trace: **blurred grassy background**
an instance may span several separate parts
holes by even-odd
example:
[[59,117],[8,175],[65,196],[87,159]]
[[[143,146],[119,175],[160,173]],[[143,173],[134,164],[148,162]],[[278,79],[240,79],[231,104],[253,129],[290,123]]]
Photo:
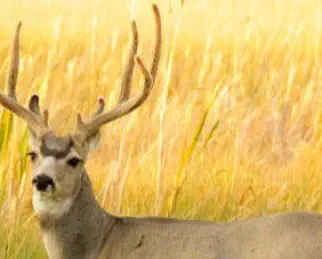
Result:
[[[101,145],[90,157],[87,168],[99,200],[111,213],[125,215],[154,215],[213,220],[230,220],[285,211],[322,211],[322,146],[321,61],[322,13],[320,0],[246,0],[171,0],[158,2],[162,13],[164,38],[162,60],[154,91],[144,106],[132,114],[103,128]],[[42,106],[49,109],[51,127],[61,135],[73,129],[78,110],[87,115],[94,109],[99,96],[105,96],[109,108],[115,105],[119,94],[121,68],[126,56],[129,39],[130,19],[137,18],[140,37],[139,53],[146,64],[150,64],[154,35],[151,2],[146,0],[0,0],[0,87],[4,90],[8,66],[8,49],[11,45],[13,31],[18,20],[23,20],[18,98],[25,104],[32,93],[40,93]],[[25,124],[0,108],[0,258],[45,258],[38,226],[32,213],[30,169],[26,156],[28,140]],[[136,72],[132,93],[137,93],[142,85],[142,78]]]

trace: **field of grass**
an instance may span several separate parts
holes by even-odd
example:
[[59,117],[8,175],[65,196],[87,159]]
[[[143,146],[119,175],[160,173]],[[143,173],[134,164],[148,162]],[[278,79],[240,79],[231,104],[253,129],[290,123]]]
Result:
[[[136,112],[104,127],[100,146],[89,158],[87,168],[94,185],[97,196],[106,209],[115,214],[128,215],[154,215],[224,221],[285,211],[322,211],[322,12],[319,0],[185,0],[159,1],[163,20],[164,36],[161,66],[151,98]],[[17,20],[23,21],[21,48],[21,62],[17,97],[26,104],[32,93],[40,93],[42,106],[50,110],[50,126],[61,135],[73,129],[78,111],[88,114],[92,111],[99,96],[105,96],[109,108],[114,106],[118,98],[121,69],[127,52],[131,18],[137,18],[140,37],[140,55],[146,64],[150,64],[154,33],[150,0],[0,0],[0,88],[4,90],[9,61],[8,52]],[[0,258],[45,258],[39,228],[32,211],[30,165],[26,155],[28,148],[28,136],[25,124],[0,108]],[[137,93],[142,88],[142,77],[136,72],[132,93]]]

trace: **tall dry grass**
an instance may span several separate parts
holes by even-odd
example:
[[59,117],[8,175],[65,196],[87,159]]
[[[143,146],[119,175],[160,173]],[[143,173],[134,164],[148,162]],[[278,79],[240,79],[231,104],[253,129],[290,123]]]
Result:
[[[99,149],[91,155],[87,165],[98,199],[112,213],[125,215],[156,215],[215,220],[229,220],[278,212],[302,210],[322,212],[322,145],[321,62],[322,12],[319,0],[247,0],[207,0],[191,1],[159,1],[162,13],[164,28],[163,56],[159,73],[152,96],[142,108],[130,115],[105,127],[102,131],[102,140]],[[119,92],[120,75],[129,39],[129,20],[135,17],[138,21],[140,36],[140,54],[145,62],[150,63],[153,38],[153,27],[150,1],[138,0],[27,0],[0,0],[0,86],[4,88],[8,66],[8,51],[16,21],[23,20],[18,98],[25,103],[32,93],[40,93],[43,107],[50,109],[50,124],[58,133],[63,134],[73,129],[77,112],[90,113],[99,95],[105,96],[109,107],[115,105]],[[0,258],[44,258],[39,229],[32,214],[31,201],[30,166],[25,155],[28,149],[28,137],[25,124],[0,108]],[[142,78],[136,73],[134,83],[134,93],[140,90]]]

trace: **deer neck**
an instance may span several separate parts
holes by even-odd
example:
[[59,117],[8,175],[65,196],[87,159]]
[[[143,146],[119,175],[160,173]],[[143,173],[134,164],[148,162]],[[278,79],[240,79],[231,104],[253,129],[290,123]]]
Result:
[[95,197],[90,180],[86,172],[84,172],[83,177],[79,191],[72,200],[67,202],[68,204],[62,204],[61,206],[69,207],[65,214],[58,218],[54,216],[39,216],[40,226],[43,233],[43,240],[50,259],[55,258],[63,259],[68,258],[86,258],[84,255],[100,250],[101,244],[103,244],[106,237],[117,221],[116,217],[109,214],[100,206]]

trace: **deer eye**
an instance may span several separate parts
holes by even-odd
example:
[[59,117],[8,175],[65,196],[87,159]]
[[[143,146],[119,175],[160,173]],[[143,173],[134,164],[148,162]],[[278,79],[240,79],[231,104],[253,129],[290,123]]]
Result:
[[27,157],[28,155],[30,157],[32,162],[34,162],[37,158],[38,157],[37,153],[32,151],[32,152],[27,153]]
[[67,161],[67,164],[74,168],[78,167],[77,166],[82,160],[76,157],[74,157],[70,159]]

